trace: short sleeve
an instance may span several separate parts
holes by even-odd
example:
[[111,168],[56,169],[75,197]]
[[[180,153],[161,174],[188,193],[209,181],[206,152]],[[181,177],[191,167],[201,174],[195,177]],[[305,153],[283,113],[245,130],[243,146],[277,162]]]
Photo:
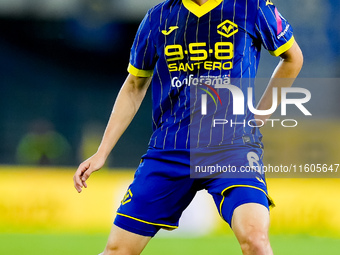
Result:
[[153,74],[153,70],[155,65],[156,59],[156,51],[155,46],[152,39],[152,31],[150,25],[149,15],[147,14],[144,18],[139,27],[132,46],[130,54],[130,60],[128,68],[128,72],[135,76],[142,77],[151,77]]
[[293,45],[294,41],[293,30],[291,26],[283,16],[279,12],[272,2],[269,0],[259,0],[259,6],[257,12],[256,28],[258,36],[261,40],[263,45],[272,55],[276,56],[280,55],[286,51]]

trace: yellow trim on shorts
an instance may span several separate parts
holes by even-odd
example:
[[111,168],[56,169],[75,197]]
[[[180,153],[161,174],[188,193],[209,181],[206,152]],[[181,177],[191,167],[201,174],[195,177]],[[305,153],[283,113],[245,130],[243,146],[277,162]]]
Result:
[[127,71],[131,74],[137,77],[151,77],[153,74],[153,70],[145,70],[139,69],[135,67],[129,63]]
[[228,187],[221,192],[221,194],[223,197],[219,207],[219,213],[221,217],[221,218],[225,220],[223,217],[222,212],[222,206],[225,198],[224,193],[226,191],[229,189],[239,187],[244,187],[253,188],[261,191],[265,194],[268,199],[270,203],[270,208],[274,208],[275,206],[275,204],[272,198],[262,189],[258,187],[249,185],[233,185]]
[[168,228],[177,229],[178,227],[179,226],[174,226],[163,224],[154,223],[142,220],[131,216],[119,213],[116,214],[118,215],[132,219],[137,221],[151,225],[159,226],[164,228]]
[[292,38],[287,42],[283,45],[281,46],[277,49],[273,51],[269,51],[270,54],[277,57],[278,56],[279,56],[283,53],[290,49],[294,43],[295,41],[294,36],[292,36]]

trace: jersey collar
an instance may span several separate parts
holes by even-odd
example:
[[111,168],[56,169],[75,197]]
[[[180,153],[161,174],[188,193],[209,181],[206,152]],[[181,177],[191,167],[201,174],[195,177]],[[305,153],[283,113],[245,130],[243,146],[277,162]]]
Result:
[[190,0],[182,0],[183,4],[188,10],[199,18],[206,14],[218,6],[223,0],[209,0],[201,6],[197,5],[197,4]]

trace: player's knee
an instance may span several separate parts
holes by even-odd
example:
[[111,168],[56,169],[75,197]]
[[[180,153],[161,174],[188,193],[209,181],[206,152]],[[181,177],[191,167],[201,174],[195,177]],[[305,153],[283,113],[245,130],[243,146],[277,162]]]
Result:
[[121,245],[114,243],[108,243],[106,247],[104,252],[103,255],[136,255],[136,253],[132,250],[128,248],[130,247],[124,247]]
[[246,234],[242,237],[240,239],[240,243],[243,254],[264,255],[269,254],[268,252],[270,249],[269,239],[267,233],[263,231],[253,231],[251,232]]
[[120,249],[119,245],[113,244],[107,244],[107,245],[103,254],[104,255],[114,255],[119,254],[120,250]]

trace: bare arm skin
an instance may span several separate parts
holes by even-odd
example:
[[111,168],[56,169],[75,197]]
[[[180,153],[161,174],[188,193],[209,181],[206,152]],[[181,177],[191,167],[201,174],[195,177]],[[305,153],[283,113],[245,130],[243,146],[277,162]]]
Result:
[[[303,63],[303,56],[300,48],[295,41],[291,48],[282,54],[280,55],[281,59],[280,62],[274,71],[270,81],[264,93],[261,98],[257,107],[258,110],[266,110],[271,108],[272,104],[272,91],[274,87],[278,87],[278,106],[281,101],[281,89],[279,88],[286,87],[291,87],[295,79],[299,73],[302,67]],[[266,120],[270,118],[270,115],[261,116],[259,115],[255,115],[255,119],[261,120],[266,124]],[[258,123],[259,126],[263,123]]]
[[96,153],[91,157],[80,164],[73,178],[76,190],[80,193],[83,187],[87,188],[86,181],[93,172],[99,170],[104,164],[111,151],[134,117],[139,108],[151,81],[151,78],[137,77],[129,74],[122,87],[118,95],[100,145]]

